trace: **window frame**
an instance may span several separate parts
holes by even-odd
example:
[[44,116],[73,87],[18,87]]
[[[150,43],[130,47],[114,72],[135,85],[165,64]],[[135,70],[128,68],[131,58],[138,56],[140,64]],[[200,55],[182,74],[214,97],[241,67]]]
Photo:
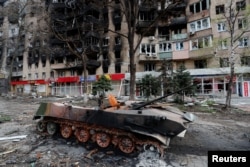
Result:
[[[239,42],[238,46],[240,47],[238,48],[244,48],[248,47],[249,43],[249,38],[247,37],[244,37],[240,38],[238,42]],[[244,45],[241,45],[242,44]],[[246,44],[246,45],[245,46],[245,44]]]
[[145,63],[144,66],[144,71],[155,71],[156,67],[156,64],[154,63]]
[[247,1],[244,0],[236,2],[236,9],[237,11],[241,11],[246,10],[246,2]]
[[[146,54],[147,56],[151,56],[155,54],[156,54],[156,44],[144,43],[143,42],[140,46],[140,54]],[[144,50],[141,49],[145,48],[144,49]]]
[[[159,43],[159,52],[172,52],[172,43],[168,42],[161,42],[163,43]],[[170,48],[169,46],[170,44]]]
[[247,19],[245,18],[238,18],[238,29],[243,29],[247,28]]
[[[197,50],[205,48],[209,48],[212,47],[212,36],[208,36],[200,38],[199,38],[192,40],[190,40],[190,50]],[[208,39],[208,44],[206,44],[206,39]],[[197,47],[194,47],[195,46]]]
[[223,4],[215,6],[215,11],[216,15],[222,14],[225,13],[225,6],[226,5]]
[[220,66],[221,68],[225,67],[229,67],[229,58],[220,58],[219,62],[220,60]]
[[[211,24],[210,19],[209,17],[206,18],[194,21],[190,23],[189,22],[190,32],[194,32],[204,30],[211,28]],[[204,24],[206,21],[206,26],[204,26]]]
[[[184,50],[184,42],[183,41],[181,42],[176,42],[175,45],[175,50],[178,51]],[[182,45],[182,46],[181,47],[181,45]]]
[[218,32],[222,32],[226,31],[226,23],[224,22],[221,22],[217,23],[217,30]]
[[242,56],[241,59],[241,66],[249,66],[250,68],[250,56]]
[[200,60],[195,60],[194,63],[194,68],[197,69],[202,69],[207,68],[207,60],[206,59],[202,59]]
[[228,42],[225,38],[224,40],[219,40],[219,48],[220,50],[224,50],[228,49]]

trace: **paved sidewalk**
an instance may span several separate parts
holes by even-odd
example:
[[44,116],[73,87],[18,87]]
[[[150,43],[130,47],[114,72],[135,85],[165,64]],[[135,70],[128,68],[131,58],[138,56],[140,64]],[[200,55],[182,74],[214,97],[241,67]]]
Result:
[[[233,97],[231,100],[231,104],[232,106],[243,110],[246,111],[250,112],[250,97]],[[225,104],[226,98],[214,98],[214,99],[217,103],[224,104]]]

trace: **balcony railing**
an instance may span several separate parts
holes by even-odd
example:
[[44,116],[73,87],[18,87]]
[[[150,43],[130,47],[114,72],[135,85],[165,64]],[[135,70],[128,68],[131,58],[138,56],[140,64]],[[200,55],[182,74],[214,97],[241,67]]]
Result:
[[212,47],[208,48],[202,48],[197,50],[193,50],[189,52],[189,58],[193,59],[200,58],[208,58],[214,56],[214,48]]
[[157,53],[153,53],[149,54],[141,53],[139,56],[139,61],[157,61],[155,60],[159,61],[159,57]]
[[142,21],[142,20],[138,22],[137,26],[142,27],[147,27],[151,25],[153,21]]
[[187,24],[187,19],[184,15],[183,17],[178,17],[171,19],[170,27],[171,26],[176,26],[184,24]]
[[172,59],[173,55],[172,56],[172,52],[162,52],[158,53],[158,55],[160,60],[168,59]]
[[171,39],[172,40],[177,40],[186,39],[188,37],[187,33],[182,33],[184,34],[174,34]]
[[24,76],[23,75],[23,71],[19,71],[15,72],[12,72],[12,77]]

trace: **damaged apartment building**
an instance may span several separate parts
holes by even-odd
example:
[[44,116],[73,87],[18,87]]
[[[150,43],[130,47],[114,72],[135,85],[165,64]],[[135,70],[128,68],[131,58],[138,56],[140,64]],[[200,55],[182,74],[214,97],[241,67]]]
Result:
[[[53,53],[50,61],[52,74],[50,81],[56,83],[57,89],[51,90],[57,92],[63,92],[65,86],[71,86],[71,90],[77,94],[79,91],[78,85],[82,86],[84,81],[83,72],[83,64],[82,60],[84,59],[88,75],[87,82],[95,81],[100,74],[108,74],[114,85],[114,92],[118,92],[121,85],[123,86],[118,95],[128,95],[128,83],[129,79],[125,77],[129,74],[129,47],[128,41],[123,35],[127,36],[128,30],[127,22],[123,13],[124,8],[119,0],[109,1],[59,1],[51,1],[47,3],[48,11],[50,15],[52,27],[56,33],[51,38],[50,43],[52,47],[61,51]],[[166,41],[170,41],[175,42],[187,38],[186,34],[187,18],[185,17],[186,1],[138,1],[136,8],[138,8],[138,15],[136,27],[136,34],[135,38],[144,34],[144,38],[141,43],[135,57],[136,67],[136,72],[147,72],[156,71],[160,66],[162,60],[172,58],[172,53],[169,53],[171,46],[170,42],[166,43]],[[147,28],[160,16],[159,20],[149,29]],[[184,47],[184,43],[179,43],[180,50]],[[76,54],[71,52],[75,50]]]
[[[87,93],[91,93],[92,83],[96,81],[100,75],[105,74],[111,79],[116,95],[128,95],[129,69],[129,42],[123,35],[127,35],[127,20],[123,14],[122,1],[116,0],[47,0],[45,1],[34,1],[29,6],[24,15],[19,15],[24,18],[24,33],[17,36],[25,38],[19,44],[23,43],[24,49],[16,59],[23,65],[16,69],[12,73],[12,90],[17,93],[29,93],[34,92],[44,95],[83,95],[83,82],[88,82]],[[143,34],[143,38],[135,54],[136,70],[136,78],[140,79],[146,72],[156,74],[164,59],[171,60],[173,71],[183,64],[193,77],[198,86],[198,93],[205,94],[219,94],[224,95],[228,89],[228,78],[230,73],[228,56],[229,42],[228,25],[224,16],[228,9],[229,4],[228,0],[217,1],[213,0],[138,0],[138,12],[135,41]],[[249,55],[249,34],[245,33],[242,37],[237,40],[239,44],[234,54],[237,58],[233,88],[233,95],[250,96]],[[239,31],[249,28],[247,24],[248,17],[245,13],[248,5],[250,4],[249,0],[233,0],[232,5],[237,15],[235,28]],[[38,11],[37,6],[42,6],[39,14],[30,11]],[[17,31],[21,33],[22,27]]]

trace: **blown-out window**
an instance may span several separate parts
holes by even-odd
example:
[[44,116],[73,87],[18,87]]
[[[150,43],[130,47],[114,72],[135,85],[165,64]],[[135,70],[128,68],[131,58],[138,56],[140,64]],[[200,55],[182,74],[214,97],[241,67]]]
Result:
[[190,41],[191,43],[190,45],[192,50],[194,50],[204,48],[211,47],[212,45],[212,40],[211,36],[207,36],[209,37],[205,37],[197,39]]
[[244,38],[239,39],[239,47],[242,47],[240,48],[244,47],[248,47],[248,38],[246,37],[242,37]]
[[160,43],[159,46],[159,52],[167,52],[172,51],[172,44],[170,43]]
[[223,5],[219,5],[215,7],[216,13],[217,14],[223,14],[225,11],[224,3]]
[[145,63],[144,66],[144,71],[154,71],[155,69],[155,64],[153,63]]
[[141,44],[140,49],[140,53],[143,53],[147,55],[147,56],[151,56],[151,55],[156,53],[155,46],[155,44]]
[[179,50],[183,50],[184,49],[184,45],[183,42],[177,42],[176,45],[176,50],[178,51]]

